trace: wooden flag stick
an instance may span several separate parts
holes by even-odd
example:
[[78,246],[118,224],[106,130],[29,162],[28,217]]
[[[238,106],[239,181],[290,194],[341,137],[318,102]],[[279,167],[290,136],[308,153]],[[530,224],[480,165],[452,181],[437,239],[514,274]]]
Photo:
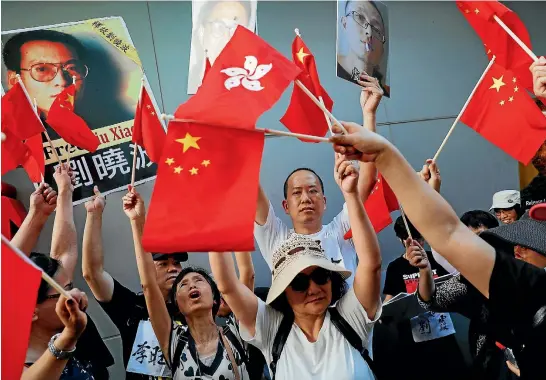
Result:
[[455,127],[459,121],[476,91],[478,87],[493,64],[496,58],[494,55],[491,60],[479,79],[471,93],[456,118],[448,132],[437,151],[433,158],[433,161],[437,161],[438,157],[445,145],[447,141],[453,132]]
[[401,205],[400,205],[399,209],[400,209],[401,214],[405,227],[409,237],[410,238],[413,240],[413,238],[410,230],[409,227],[405,214]]
[[[319,142],[323,142],[330,143],[329,139],[324,137],[320,137],[311,135],[289,132],[277,130],[260,128],[255,129],[261,131],[275,135],[291,137],[300,138]],[[175,122],[203,124],[212,125],[208,123],[204,123],[200,121],[189,119],[180,119],[176,118],[172,115],[162,114],[161,118]]]
[[[325,118],[331,135],[333,136],[334,135],[330,118],[328,116],[325,112],[324,114]],[[321,104],[325,106],[325,104],[323,100],[322,96],[319,96],[319,100],[321,103]]]
[[493,16],[495,20],[512,38],[529,56],[535,62],[539,60],[537,56],[533,53],[531,49],[525,45],[525,44],[497,15]]
[[40,271],[42,279],[45,281],[53,288],[62,295],[67,298],[72,299],[71,295],[60,285],[51,277],[46,273],[26,256],[22,251],[11,243],[9,239],[8,239],[3,235],[1,235],[2,241],[11,249],[25,261],[30,265],[31,265]]

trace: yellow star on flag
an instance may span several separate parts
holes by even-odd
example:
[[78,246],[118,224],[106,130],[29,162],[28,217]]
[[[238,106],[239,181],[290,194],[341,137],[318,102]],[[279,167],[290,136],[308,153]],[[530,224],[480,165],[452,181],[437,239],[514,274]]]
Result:
[[514,88],[514,92],[518,92],[519,88],[517,86]]
[[69,94],[67,94],[67,99],[66,97],[67,102],[69,102],[73,107],[74,103],[74,96]]
[[470,13],[470,11],[471,10],[467,9],[465,11],[466,14]]
[[182,145],[183,143],[183,153],[185,153],[189,148],[193,148],[200,149],[199,144],[198,146],[197,141],[201,139],[201,137],[195,137],[191,136],[188,132],[183,139],[178,139],[174,141],[181,143]]
[[302,47],[296,54],[299,61],[303,64],[303,58],[307,56],[311,54],[309,54],[304,52],[304,48]]
[[202,165],[206,167],[208,167],[209,164],[210,166],[210,160],[203,160],[201,164]]
[[488,89],[496,89],[498,93],[499,92],[501,87],[505,85],[505,83],[501,80],[503,80],[503,76],[501,76],[501,77],[497,79],[493,77],[492,77],[494,84]]
[[154,113],[152,110],[151,115],[155,115],[155,111]]
[[513,83],[516,83],[517,80],[515,76],[512,80]]
[[480,12],[478,8],[477,7],[474,11],[474,12],[476,15],[480,13],[478,12]]
[[191,176],[192,175],[197,175],[198,173],[198,168],[192,167],[192,169],[190,169]]
[[504,102],[506,101],[502,100],[498,103],[502,106],[506,103]]
[[183,168],[179,166],[175,168],[174,169],[174,173],[179,174],[180,174],[180,173],[183,169]]
[[166,164],[170,166],[170,165],[174,163],[174,159],[172,158],[167,158],[165,161]]
[[514,98],[512,95],[511,98],[510,96],[508,100],[510,101],[508,102],[512,102],[514,99]]
[[149,109],[151,108],[151,105],[148,104],[146,107]]

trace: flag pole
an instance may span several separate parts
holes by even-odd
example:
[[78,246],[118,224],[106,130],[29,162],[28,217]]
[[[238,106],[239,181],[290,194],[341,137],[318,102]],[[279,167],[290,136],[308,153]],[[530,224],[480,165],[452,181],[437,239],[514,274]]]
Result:
[[400,209],[401,214],[406,230],[408,234],[409,238],[413,240],[413,238],[411,232],[409,228],[409,225],[406,218],[405,214],[401,205],[400,205],[399,209]]
[[493,64],[497,56],[493,56],[491,60],[479,79],[462,108],[452,125],[437,151],[433,158],[433,161],[437,161],[438,157],[445,145],[447,141],[453,132],[455,127],[459,121],[476,91],[478,87]]
[[12,244],[10,240],[3,235],[1,235],[2,241],[11,249],[22,259],[30,265],[31,265],[40,271],[42,279],[46,282],[53,288],[66,298],[72,299],[72,296],[60,285],[51,277],[46,273],[26,256],[20,249]]
[[[325,112],[324,114],[325,118],[331,135],[333,136],[334,135],[330,118],[328,116]],[[322,105],[325,106],[325,104],[323,100],[322,96],[318,96],[320,97],[318,98]]]
[[532,58],[535,62],[539,60],[537,56],[533,53],[531,49],[525,45],[525,44],[497,15],[493,16],[495,20],[520,47],[528,54],[530,58]]
[[54,155],[59,163],[61,163],[61,161],[56,151],[44,125],[38,113],[37,104],[33,106],[33,103],[20,76],[20,74],[16,74],[16,77],[18,82],[23,90],[28,102],[33,110],[36,116],[42,125],[46,138],[48,141],[52,149]]
[[[136,172],[137,152],[137,145],[139,145],[135,142],[134,144],[133,153],[132,171],[131,178],[131,186],[134,187]],[[142,77],[141,80],[141,88],[138,103],[140,106],[136,108],[140,109],[141,106],[142,107],[142,103],[144,87],[145,83],[144,77]]]
[[[261,131],[275,135],[291,137],[305,139],[313,141],[330,143],[328,138],[290,132],[283,131],[264,128],[256,128],[256,130]],[[211,124],[202,122],[197,120],[187,119],[179,119],[172,115],[162,114],[161,118],[175,122],[188,123],[204,124],[211,125]]]
[[[70,163],[70,148],[66,150],[67,158],[66,164],[69,165]],[[72,85],[75,86],[76,84],[76,76],[72,76]],[[67,143],[68,145],[68,142]]]

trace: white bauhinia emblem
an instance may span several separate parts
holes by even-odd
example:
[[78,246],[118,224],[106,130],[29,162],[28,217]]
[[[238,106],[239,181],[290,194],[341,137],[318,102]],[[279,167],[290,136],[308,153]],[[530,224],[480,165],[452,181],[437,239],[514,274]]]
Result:
[[229,90],[238,86],[241,85],[246,89],[252,91],[261,91],[263,88],[259,80],[265,76],[272,68],[272,64],[264,64],[258,65],[258,61],[256,57],[252,56],[246,56],[245,59],[244,68],[234,67],[221,70],[221,72],[229,76],[224,83],[224,86]]

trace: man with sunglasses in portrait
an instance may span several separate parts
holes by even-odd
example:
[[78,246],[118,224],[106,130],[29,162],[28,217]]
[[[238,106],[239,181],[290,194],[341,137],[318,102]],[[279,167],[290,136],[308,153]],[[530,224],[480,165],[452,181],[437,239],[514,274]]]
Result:
[[33,30],[19,33],[10,38],[5,44],[2,53],[4,63],[7,69],[8,90],[17,83],[17,74],[21,75],[21,79],[27,90],[31,99],[36,99],[38,110],[43,118],[47,117],[48,112],[56,97],[67,87],[71,85],[75,76],[76,102],[81,96],[83,91],[85,79],[89,71],[84,62],[85,58],[85,48],[76,38],[68,34],[52,30]]

